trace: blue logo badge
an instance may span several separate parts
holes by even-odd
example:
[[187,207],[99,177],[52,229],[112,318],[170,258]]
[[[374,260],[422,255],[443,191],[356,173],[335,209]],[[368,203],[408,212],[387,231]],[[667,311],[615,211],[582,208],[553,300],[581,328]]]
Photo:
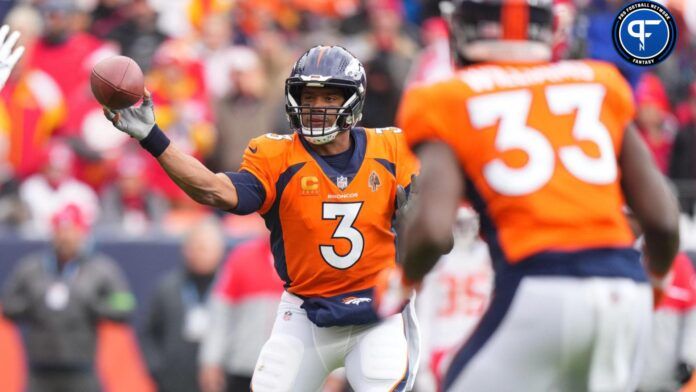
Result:
[[630,63],[642,66],[652,66],[666,59],[674,48],[677,38],[677,31],[674,19],[668,10],[660,4],[652,1],[639,1],[625,6],[616,16],[613,27],[613,43],[618,53]]

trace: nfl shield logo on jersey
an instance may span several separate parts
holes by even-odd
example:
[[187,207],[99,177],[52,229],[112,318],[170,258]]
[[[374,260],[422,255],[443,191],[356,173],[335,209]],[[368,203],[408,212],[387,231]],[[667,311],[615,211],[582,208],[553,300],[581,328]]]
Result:
[[336,178],[336,182],[337,186],[340,190],[344,190],[348,185],[348,178],[344,176],[339,176]]

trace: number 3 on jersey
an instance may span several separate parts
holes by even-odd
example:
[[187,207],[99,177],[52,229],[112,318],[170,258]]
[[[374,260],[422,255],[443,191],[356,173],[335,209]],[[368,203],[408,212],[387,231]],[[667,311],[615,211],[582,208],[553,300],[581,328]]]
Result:
[[356,203],[323,203],[322,212],[322,220],[339,220],[338,224],[332,236],[333,239],[344,239],[350,241],[350,249],[345,255],[339,255],[336,251],[334,245],[320,245],[320,249],[321,255],[326,262],[333,267],[339,269],[347,269],[354,265],[362,256],[364,245],[364,239],[362,233],[353,226],[357,218],[362,206],[362,202]]
[[[528,90],[516,90],[490,94],[471,99],[467,105],[472,125],[480,129],[493,126],[499,121],[498,131],[495,141],[495,148],[501,152],[516,149],[524,151],[528,157],[527,163],[521,167],[510,167],[500,158],[494,159],[483,166],[483,174],[487,182],[496,192],[510,196],[519,196],[529,194],[543,187],[552,178],[555,168],[555,154],[552,146],[542,132],[527,125],[527,119],[532,102],[532,93]],[[607,129],[599,120],[601,108],[606,89],[600,84],[570,84],[564,85],[548,86],[545,90],[545,97],[551,113],[555,115],[565,115],[577,110],[576,120],[572,132],[573,137],[577,140],[586,140],[595,143],[599,150],[599,157],[589,157],[579,146],[565,146],[558,149],[559,160],[572,175],[585,182],[600,185],[612,183],[617,178],[617,166],[611,138]]]

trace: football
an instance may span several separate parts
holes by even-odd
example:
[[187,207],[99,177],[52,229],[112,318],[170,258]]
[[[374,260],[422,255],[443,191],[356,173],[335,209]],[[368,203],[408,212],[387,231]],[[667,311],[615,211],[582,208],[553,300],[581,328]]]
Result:
[[97,101],[101,104],[111,109],[123,109],[131,106],[137,102],[142,98],[144,90],[144,77],[142,71],[136,62],[129,57],[121,56],[114,56],[105,59],[97,63],[93,68],[90,77],[90,83],[92,92]]

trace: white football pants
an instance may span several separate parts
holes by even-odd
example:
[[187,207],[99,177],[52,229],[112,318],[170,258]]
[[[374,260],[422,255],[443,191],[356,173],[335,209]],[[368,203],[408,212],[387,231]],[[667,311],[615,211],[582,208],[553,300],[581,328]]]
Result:
[[652,307],[652,293],[648,284],[622,278],[527,277],[519,283],[516,292],[494,296],[489,309],[472,335],[452,360],[447,377],[448,391],[484,392],[529,391],[539,392],[558,391],[626,392],[635,390],[649,339]]
[[417,327],[411,305],[405,311],[376,324],[322,328],[315,325],[307,317],[305,310],[301,308],[302,299],[286,292],[282,296],[271,336],[262,349],[253,374],[252,387],[253,392],[310,392],[319,390],[328,374],[335,369],[344,366],[348,380],[354,390],[364,392],[404,391],[412,386],[418,359],[417,339]]

